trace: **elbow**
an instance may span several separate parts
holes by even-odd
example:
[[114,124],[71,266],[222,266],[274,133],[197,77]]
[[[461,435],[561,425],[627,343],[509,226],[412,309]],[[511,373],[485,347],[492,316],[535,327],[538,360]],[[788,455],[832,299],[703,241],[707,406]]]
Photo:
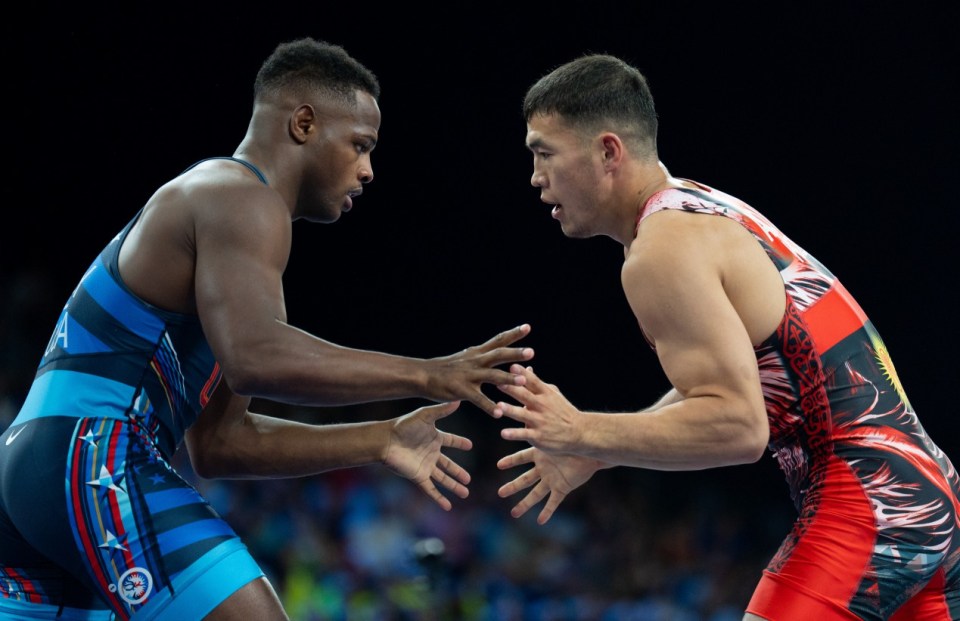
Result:
[[192,470],[197,476],[203,479],[213,479],[230,477],[229,456],[224,449],[227,445],[225,439],[221,437],[214,431],[194,427],[188,430],[185,436],[185,444]]
[[203,448],[188,445],[190,461],[191,466],[195,474],[202,479],[215,479],[224,476],[224,471],[214,451],[207,448]]
[[740,463],[744,464],[757,463],[766,452],[767,447],[766,443],[753,443],[752,445],[744,445]]
[[229,374],[224,372],[224,379],[232,392],[237,395],[247,397],[258,397],[265,393],[261,379],[253,369],[236,368],[232,368]]
[[257,397],[268,396],[270,392],[269,388],[270,380],[264,370],[270,368],[270,364],[265,362],[263,357],[242,354],[227,356],[221,363],[223,375],[223,380],[235,395],[247,397]]
[[746,424],[741,434],[741,440],[738,444],[740,448],[739,457],[741,464],[755,463],[760,460],[767,450],[769,442],[769,423],[765,411],[757,415],[752,416],[750,422]]
[[271,325],[258,324],[230,334],[220,340],[215,351],[222,373],[223,380],[234,394],[246,397],[260,397],[269,398],[279,384],[285,383],[289,384],[293,378],[284,377],[292,372],[288,353],[282,345],[283,341]]
[[195,474],[202,479],[225,479],[242,478],[246,474],[237,458],[225,451],[210,447],[200,450],[191,450],[189,454],[191,466]]
[[203,479],[215,479],[220,477],[219,472],[212,461],[204,457],[197,457],[191,454],[191,465],[194,472],[197,476]]

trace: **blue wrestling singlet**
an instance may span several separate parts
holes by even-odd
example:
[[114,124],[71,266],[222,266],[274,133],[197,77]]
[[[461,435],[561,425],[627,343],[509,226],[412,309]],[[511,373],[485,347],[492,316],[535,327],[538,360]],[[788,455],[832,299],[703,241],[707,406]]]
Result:
[[[200,619],[242,586],[263,575],[238,537],[198,492],[171,468],[169,461],[222,378],[197,316],[168,312],[144,302],[126,288],[118,272],[119,249],[139,216],[139,212],[92,263],[65,305],[19,415],[0,437],[0,619],[106,620],[111,619]],[[258,169],[236,158],[226,158],[244,165],[267,183]]]

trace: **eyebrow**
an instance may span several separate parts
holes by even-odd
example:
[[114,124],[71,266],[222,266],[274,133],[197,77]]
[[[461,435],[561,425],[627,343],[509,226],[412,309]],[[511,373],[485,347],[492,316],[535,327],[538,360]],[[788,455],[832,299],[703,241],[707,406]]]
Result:
[[529,150],[533,150],[537,148],[542,148],[546,146],[542,138],[538,137],[533,139],[526,143],[526,145]]
[[371,148],[375,147],[378,141],[378,134],[374,132],[364,131],[359,131],[356,135],[357,137],[366,141],[370,143]]

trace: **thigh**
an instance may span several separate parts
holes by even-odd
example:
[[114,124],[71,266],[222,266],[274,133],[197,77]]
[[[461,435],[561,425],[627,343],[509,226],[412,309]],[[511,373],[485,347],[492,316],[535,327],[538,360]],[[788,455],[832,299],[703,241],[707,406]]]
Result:
[[235,592],[206,616],[202,621],[246,621],[250,619],[256,619],[260,621],[285,621],[289,620],[275,591],[266,578],[260,578],[247,584]]
[[[88,575],[83,569],[70,533],[68,506],[64,494],[64,477],[66,470],[68,445],[77,420],[59,418],[39,419],[12,426],[0,438],[0,593],[4,604],[10,607],[33,607],[29,615],[41,616],[43,608],[75,610],[108,610]],[[5,610],[3,614],[13,614],[12,610]]]
[[[915,470],[894,455],[879,463],[875,472],[867,471],[868,462],[862,459],[857,472],[839,459],[831,458],[825,469],[821,487],[808,497],[793,530],[765,571],[747,610],[764,618],[787,619],[859,619],[878,621],[889,619],[911,595],[927,591],[952,548],[954,515],[950,501],[915,478]],[[908,482],[897,489],[920,490],[933,495],[933,500],[915,508],[894,508],[891,500],[864,486],[863,478],[873,481],[892,471],[897,473],[897,480]],[[879,519],[874,506],[884,507],[883,520]]]
[[[60,460],[47,460],[43,502],[19,502],[10,519],[26,544],[60,568],[58,578],[66,574],[96,596],[122,620],[134,617],[139,620],[198,618],[215,609],[237,591],[264,575],[235,533],[195,489],[173,470],[142,427],[122,420],[53,418],[30,421],[39,433],[55,426],[61,438],[56,445]],[[21,457],[15,464],[19,473],[31,473],[29,460]],[[52,435],[44,434],[35,444],[46,448]],[[34,478],[24,489],[34,489],[41,482]]]
[[85,420],[76,431],[68,468],[67,495],[75,517],[71,522],[75,542],[100,593],[121,620],[134,616],[137,620],[199,618],[215,608],[238,589],[264,575],[231,527],[220,517],[206,499],[171,467],[144,429],[135,424],[109,420]]

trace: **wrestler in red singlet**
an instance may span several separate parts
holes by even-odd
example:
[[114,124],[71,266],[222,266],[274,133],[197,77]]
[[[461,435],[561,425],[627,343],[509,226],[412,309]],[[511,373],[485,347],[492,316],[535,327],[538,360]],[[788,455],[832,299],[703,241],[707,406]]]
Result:
[[780,232],[766,218],[740,200],[698,183],[700,190],[668,189],[651,196],[637,221],[665,208],[716,215],[736,219],[754,235],[781,272],[786,291],[786,312],[776,332],[755,348],[770,427],[770,447],[785,475],[800,517],[765,571],[746,611],[768,619],[814,619],[943,620],[960,618],[960,478],[947,456],[927,437],[901,385],[884,343],[861,308],[829,270]]

